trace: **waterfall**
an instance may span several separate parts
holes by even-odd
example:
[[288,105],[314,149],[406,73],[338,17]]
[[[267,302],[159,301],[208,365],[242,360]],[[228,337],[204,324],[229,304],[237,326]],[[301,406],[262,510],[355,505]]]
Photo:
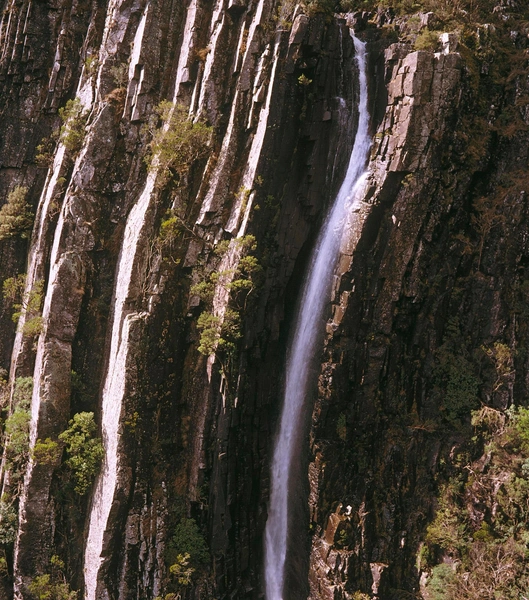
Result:
[[367,85],[365,45],[353,36],[359,75],[359,119],[357,131],[345,179],[319,235],[311,260],[296,318],[294,333],[287,357],[285,391],[279,431],[273,456],[271,471],[271,493],[269,511],[265,532],[265,580],[267,600],[282,600],[285,575],[285,565],[289,524],[289,488],[294,455],[299,449],[300,437],[299,428],[303,420],[303,408],[311,381],[310,366],[314,356],[318,351],[317,342],[322,333],[324,313],[330,299],[331,285],[338,257],[343,226],[347,215],[361,199],[356,198],[358,189],[362,189],[363,177],[371,142],[368,131],[369,117],[367,106]]

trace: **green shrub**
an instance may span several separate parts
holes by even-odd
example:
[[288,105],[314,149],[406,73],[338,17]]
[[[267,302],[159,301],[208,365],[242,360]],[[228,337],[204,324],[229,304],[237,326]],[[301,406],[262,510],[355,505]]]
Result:
[[191,286],[190,290],[190,294],[194,296],[198,296],[200,300],[208,304],[212,301],[214,292],[215,283],[218,278],[218,273],[212,273],[207,279]]
[[473,541],[480,541],[485,543],[494,542],[494,537],[490,526],[487,522],[483,521],[480,527],[473,535]]
[[93,412],[82,412],[76,414],[69,422],[69,428],[59,435],[59,440],[65,444],[67,456],[65,464],[70,470],[75,484],[75,492],[83,496],[92,484],[99,469],[104,453],[104,449],[100,438],[95,436],[97,429]]
[[33,391],[33,377],[20,377],[15,380],[15,384],[13,398],[14,407],[25,410],[29,410]]
[[45,440],[38,439],[36,442],[32,452],[33,458],[38,464],[55,464],[60,457],[61,449],[58,443],[50,438],[46,438]]
[[66,583],[54,582],[49,574],[36,576],[29,586],[30,593],[35,600],[77,600],[78,596],[78,592],[70,590],[70,586]]
[[118,88],[124,88],[128,82],[128,77],[129,67],[127,63],[121,63],[111,67],[109,71],[115,83]]
[[467,525],[461,517],[461,508],[448,497],[447,488],[443,488],[439,502],[439,506],[434,521],[429,525],[427,530],[426,541],[430,547],[437,547],[445,553],[455,557],[459,557],[465,553],[467,548]]
[[425,28],[418,34],[414,44],[414,50],[438,51],[440,43],[439,36],[438,32],[431,31]]
[[26,202],[27,188],[21,186],[17,186],[8,194],[6,202],[0,209],[0,240],[15,237],[28,238],[33,226],[34,214],[30,205]]
[[5,454],[8,467],[10,469],[13,482],[19,481],[24,474],[26,465],[29,458],[29,443],[30,407],[33,385],[32,377],[16,378],[14,389],[13,398],[13,410],[6,420],[4,429],[5,435]]
[[15,311],[12,316],[12,320],[16,323],[24,313],[25,317],[23,332],[24,336],[33,337],[39,335],[42,330],[42,324],[41,309],[43,298],[43,280],[37,281],[29,292],[25,292],[26,282],[26,274],[19,274],[18,276],[6,279],[3,285],[3,294],[5,299],[11,303]]
[[166,215],[161,221],[159,233],[155,242],[156,249],[165,260],[169,259],[174,264],[179,264],[180,260],[175,257],[175,251],[177,248],[177,241],[184,230],[189,230],[182,219],[173,211],[168,211]]
[[167,557],[170,564],[176,564],[178,555],[184,556],[188,555],[187,561],[194,569],[208,564],[210,559],[209,549],[199,527],[194,519],[184,517],[179,521],[169,542],[167,550]]
[[86,132],[85,128],[87,119],[87,115],[84,114],[84,110],[80,100],[77,98],[68,100],[65,106],[58,111],[63,124],[60,129],[60,140],[66,148],[74,154],[80,151],[83,143]]
[[[173,509],[176,513],[178,521],[173,534],[167,545],[165,558],[172,581],[170,585],[173,591],[190,584],[194,573],[198,570],[204,570],[210,560],[210,553],[206,542],[199,527],[194,519],[183,516],[184,507],[178,498]],[[177,597],[170,594],[165,596],[166,600]]]
[[240,316],[238,312],[228,308],[225,312],[223,318],[218,317],[207,311],[203,312],[199,317],[197,323],[197,327],[201,333],[200,337],[199,352],[207,356],[214,354],[218,349],[230,352],[234,350],[236,341],[241,338],[240,323]]
[[529,408],[521,407],[514,408],[509,411],[510,423],[510,430],[509,434],[512,441],[513,434],[516,434],[518,441],[517,443],[525,453],[529,453]]
[[209,143],[213,129],[200,121],[194,122],[189,119],[185,108],[181,105],[166,101],[162,101],[155,109],[156,122],[161,121],[161,127],[154,128],[155,122],[151,122],[148,128],[152,134],[152,140],[149,146],[150,151],[146,158],[147,163],[150,168],[159,167],[165,179],[173,176],[178,181],[182,179],[195,161],[205,158],[209,152]]
[[8,501],[5,493],[0,500],[0,545],[5,546],[11,545],[15,542],[18,523],[18,512],[13,503]]
[[464,341],[457,317],[448,321],[442,345],[437,350],[435,354],[436,364],[433,372],[435,385],[434,394],[438,399],[441,411],[444,418],[450,426],[460,427],[469,420],[472,410],[476,409],[479,404],[478,394],[480,381],[476,375],[477,368],[472,361]]
[[6,419],[5,426],[5,431],[7,438],[7,459],[11,462],[18,462],[27,460],[27,456],[29,448],[29,432],[30,414],[29,410],[25,410],[17,407],[10,416]]
[[222,322],[220,318],[209,312],[202,312],[197,321],[197,327],[201,333],[200,338],[200,342],[197,350],[202,354],[208,356],[214,353],[216,349],[221,336]]
[[182,554],[178,554],[174,562],[169,568],[169,572],[176,580],[180,585],[185,586],[190,585],[192,576],[195,571],[195,569],[189,566],[190,554],[186,552],[187,553]]
[[58,137],[57,132],[48,138],[43,138],[36,148],[35,161],[38,167],[43,168],[49,168],[52,161],[53,154],[55,147],[56,141]]
[[254,289],[256,284],[256,278],[262,269],[257,258],[253,255],[248,253],[255,251],[257,247],[256,241],[254,235],[247,235],[230,241],[226,240],[218,245],[215,252],[221,256],[229,247],[231,242],[235,246],[240,253],[240,257],[237,266],[234,270],[229,270],[218,272],[217,280],[221,280],[225,276],[232,279],[225,286],[231,293],[232,300],[237,310],[244,310],[248,296]]
[[[202,312],[197,321],[197,327],[201,333],[198,351],[205,355],[213,354],[218,349],[231,354],[235,349],[237,340],[241,338],[241,324],[240,313],[245,310],[248,298],[255,288],[258,275],[262,269],[257,258],[249,253],[255,251],[257,247],[255,237],[251,234],[234,239],[221,241],[215,249],[215,253],[220,256],[224,255],[232,243],[240,254],[239,260],[236,268],[222,271],[214,271],[203,281],[191,287],[190,294],[198,296],[209,307]],[[211,309],[211,305],[216,285],[223,285],[230,294],[230,306],[226,309],[223,318],[214,315]]]
[[453,584],[456,578],[456,574],[453,568],[448,564],[443,563],[438,565],[437,565],[432,569],[432,573],[427,585],[428,597],[432,600],[448,600],[450,597],[450,588]]
[[29,589],[32,599],[37,600],[78,600],[78,592],[71,590],[70,586],[67,581],[64,573],[65,567],[64,562],[55,555],[51,557],[50,568],[51,573],[36,576],[29,585]]
[[165,246],[172,246],[181,232],[182,230],[182,220],[172,213],[170,213],[161,221],[159,236],[160,243]]

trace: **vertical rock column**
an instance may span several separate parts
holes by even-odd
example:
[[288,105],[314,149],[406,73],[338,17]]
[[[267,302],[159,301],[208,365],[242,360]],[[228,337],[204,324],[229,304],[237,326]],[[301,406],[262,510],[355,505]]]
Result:
[[[309,469],[311,486],[310,502],[313,521],[318,525],[312,544],[310,575],[311,598],[331,599],[352,589],[363,589],[367,581],[376,595],[385,570],[394,560],[391,549],[399,542],[393,539],[386,545],[382,538],[389,534],[368,528],[366,514],[382,510],[360,495],[369,482],[357,491],[338,492],[337,482],[350,467],[338,459],[341,441],[327,442],[328,436],[345,436],[345,424],[337,435],[336,411],[348,414],[348,402],[355,407],[361,398],[366,415],[376,410],[374,392],[369,386],[381,380],[387,359],[384,352],[373,341],[368,345],[360,336],[358,307],[363,300],[363,282],[356,283],[353,275],[370,250],[368,246],[381,213],[392,210],[392,202],[398,205],[399,193],[406,189],[400,181],[411,172],[416,180],[427,182],[442,139],[459,101],[461,59],[458,54],[407,53],[402,46],[392,45],[385,52],[388,98],[386,113],[379,127],[369,169],[365,200],[359,214],[350,219],[356,225],[347,227],[342,246],[339,275],[335,285],[332,321],[328,323],[325,359],[322,367],[319,396],[313,415],[312,446],[314,457]],[[379,267],[384,284],[377,294],[378,311],[371,326],[378,335],[387,335],[391,332],[392,304],[401,296],[404,274],[409,266],[422,225],[431,206],[427,201],[418,206],[406,206],[406,212],[394,213],[386,262]],[[346,367],[361,361],[360,355],[367,351],[370,373],[360,378]],[[354,536],[347,548],[341,549],[340,533]],[[377,517],[368,522],[374,526]],[[329,511],[330,498],[334,509]],[[363,457],[348,458],[355,461]]]

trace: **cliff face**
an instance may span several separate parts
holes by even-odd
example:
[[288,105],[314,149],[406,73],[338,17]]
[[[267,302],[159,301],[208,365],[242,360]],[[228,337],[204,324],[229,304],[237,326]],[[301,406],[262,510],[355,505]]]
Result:
[[[152,598],[176,591],[190,598],[262,598],[262,536],[267,513],[271,448],[279,414],[288,336],[307,260],[323,217],[342,180],[356,131],[358,88],[353,46],[346,20],[272,0],[157,2],[5,4],[1,29],[1,190],[5,200],[18,185],[36,214],[30,239],[17,235],[0,240],[2,280],[26,273],[17,332],[11,319],[13,300],[5,294],[1,313],[0,366],[11,371],[4,392],[6,425],[1,514],[4,561],[1,597],[30,598],[38,575],[59,575],[88,598]],[[491,27],[480,30],[475,54],[446,34],[441,47],[416,51],[411,42],[431,16],[412,26],[388,12],[348,16],[356,31],[368,41],[373,144],[364,204],[346,225],[322,358],[319,383],[300,486],[311,515],[293,526],[298,580],[291,576],[291,597],[352,598],[356,591],[387,598],[415,597],[419,590],[418,549],[433,515],[439,469],[470,436],[469,412],[483,402],[500,409],[524,397],[527,377],[526,340],[526,327],[518,306],[525,301],[527,120],[526,31],[516,31],[508,47],[494,57]],[[456,384],[442,369],[442,348],[454,326],[461,339],[460,360],[499,341],[513,351],[515,377],[498,387],[484,353],[475,398],[448,401],[442,390]],[[63,433],[73,415],[93,411],[106,452],[99,475],[88,491],[75,489]],[[20,465],[10,455],[18,395],[25,377],[33,377],[29,446]],[[193,540],[190,583],[168,568],[189,547],[175,539]],[[500,57],[510,76],[497,71]]]
[[[522,403],[526,393],[526,327],[519,311],[525,273],[527,211],[525,167],[527,156],[527,117],[519,99],[526,85],[525,75],[511,72],[506,82],[488,72],[486,61],[475,63],[464,46],[454,47],[449,36],[441,37],[444,47],[435,55],[423,52],[405,53],[397,44],[386,51],[387,112],[378,128],[370,169],[373,187],[360,232],[353,228],[344,243],[341,276],[336,286],[320,378],[319,395],[313,415],[310,505],[314,530],[311,557],[311,598],[349,598],[355,589],[383,598],[432,597],[418,582],[425,562],[419,551],[437,505],[431,500],[451,477],[461,480],[461,510],[470,512],[473,530],[457,534],[462,538],[494,522],[498,504],[492,498],[505,482],[505,473],[495,477],[495,490],[485,503],[471,494],[474,475],[465,476],[465,469],[487,472],[491,449],[478,466],[470,459],[481,452],[468,439],[480,429],[469,428],[469,412],[482,405],[499,414],[511,403]],[[509,368],[502,369],[494,353],[501,346],[507,350]],[[442,592],[448,597],[478,598],[467,590],[457,597],[446,583]],[[458,552],[446,553],[443,561],[462,560]],[[487,594],[500,589],[500,583],[489,582]]]
[[[419,288],[424,285],[415,264],[421,260],[424,231],[433,226],[434,213],[442,211],[438,187],[438,157],[452,132],[461,99],[462,62],[459,53],[404,52],[394,44],[385,53],[388,106],[378,131],[370,165],[369,203],[362,210],[361,218],[354,216],[344,239],[339,282],[335,285],[333,310],[320,378],[320,393],[313,416],[312,448],[316,459],[310,466],[312,520],[320,524],[322,506],[332,511],[321,534],[314,538],[311,564],[312,598],[334,598],[334,588],[342,589],[341,572],[356,581],[368,582],[373,575],[373,591],[377,594],[379,574],[389,569],[397,571],[396,581],[414,570],[415,552],[403,553],[406,543],[416,544],[428,516],[430,497],[421,507],[422,487],[433,474],[437,439],[432,444],[420,426],[414,428],[413,417],[425,418],[417,390],[405,387],[409,376],[416,386],[415,378],[401,362],[410,352],[392,344],[413,344],[412,325],[418,318],[400,324],[398,333],[394,331],[398,305],[405,300],[413,306],[420,302]],[[362,269],[373,268],[374,272],[356,272],[362,254]],[[331,491],[339,471],[339,492]],[[391,355],[395,354],[396,372],[391,372]],[[335,547],[340,535],[345,551]],[[376,257],[373,262],[366,260],[369,252]],[[381,597],[388,597],[389,591],[380,589]],[[359,335],[361,349],[354,346]]]

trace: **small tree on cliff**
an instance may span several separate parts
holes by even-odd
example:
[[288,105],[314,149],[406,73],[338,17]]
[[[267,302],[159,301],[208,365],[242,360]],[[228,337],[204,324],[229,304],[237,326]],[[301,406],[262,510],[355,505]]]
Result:
[[80,100],[77,98],[69,100],[63,108],[59,109],[59,115],[63,123],[60,130],[60,140],[68,150],[75,154],[79,152],[82,146],[86,132],[86,124],[87,118]]
[[[209,143],[213,128],[200,121],[195,122],[189,118],[184,106],[167,101],[163,101],[154,109],[154,117],[147,126],[147,130],[152,134],[152,140],[149,146],[150,151],[146,158],[149,168],[159,167],[165,181],[172,177],[178,182],[182,181],[194,162],[206,157],[209,152]],[[156,126],[161,120],[161,126]]]
[[104,453],[104,449],[100,438],[95,436],[97,429],[93,412],[82,412],[76,414],[69,422],[69,428],[59,435],[59,440],[65,444],[68,457],[65,464],[71,471],[75,484],[75,492],[81,495],[85,494],[91,485],[99,469]]
[[27,188],[19,186],[16,186],[9,194],[5,203],[0,210],[0,241],[7,238],[18,237],[25,238],[29,237],[33,224],[34,216],[30,205],[26,202]]

